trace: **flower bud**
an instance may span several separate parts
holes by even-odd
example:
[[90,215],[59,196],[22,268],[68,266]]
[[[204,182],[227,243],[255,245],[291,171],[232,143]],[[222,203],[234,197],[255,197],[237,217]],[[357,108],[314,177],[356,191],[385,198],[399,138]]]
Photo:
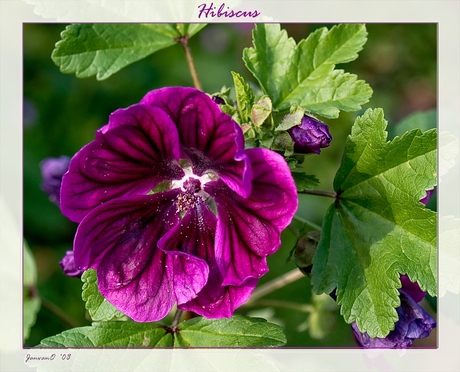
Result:
[[315,118],[305,115],[302,120],[301,124],[293,127],[287,130],[295,144],[294,148],[296,153],[305,153],[303,154],[313,153],[320,154],[320,148],[328,147],[332,139],[332,137],[329,132],[328,126]]
[[62,268],[64,274],[68,276],[72,276],[76,277],[81,276],[81,274],[85,271],[79,268],[78,268],[75,262],[74,258],[74,254],[73,250],[68,250],[63,258],[59,263]]
[[62,156],[58,158],[52,158],[52,157],[44,159],[40,164],[41,172],[43,179],[41,186],[42,190],[49,196],[50,201],[51,201],[59,206],[60,200],[60,189],[63,175],[67,172],[70,162],[70,158],[66,156]]

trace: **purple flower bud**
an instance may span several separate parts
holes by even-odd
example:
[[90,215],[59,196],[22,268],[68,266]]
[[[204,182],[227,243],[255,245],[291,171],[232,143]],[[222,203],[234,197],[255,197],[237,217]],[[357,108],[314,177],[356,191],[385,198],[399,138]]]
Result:
[[70,162],[70,158],[66,156],[62,156],[58,158],[54,158],[50,157],[43,160],[40,164],[41,172],[43,180],[41,186],[42,190],[49,196],[50,201],[51,201],[59,206],[60,200],[60,189],[61,185],[62,177],[67,171],[69,167]]
[[85,271],[79,268],[78,268],[75,262],[74,258],[74,254],[73,250],[68,250],[63,258],[59,263],[62,268],[64,274],[68,276],[71,276],[76,277],[81,275],[81,274]]
[[300,125],[290,128],[288,132],[295,143],[295,152],[308,154],[309,153],[313,153],[320,154],[320,148],[328,147],[332,139],[332,137],[329,132],[328,126],[315,118],[305,115]]
[[222,97],[217,96],[213,96],[212,99],[214,102],[220,105],[224,105],[225,103],[224,99],[220,98]]
[[399,290],[400,294],[401,306],[396,309],[399,319],[395,324],[395,329],[388,334],[385,338],[372,338],[366,333],[361,333],[358,328],[356,322],[351,324],[354,334],[356,340],[361,347],[372,348],[406,348],[412,345],[415,339],[424,338],[428,336],[433,328],[436,327],[436,322],[422,307],[418,305],[416,301],[402,290]]

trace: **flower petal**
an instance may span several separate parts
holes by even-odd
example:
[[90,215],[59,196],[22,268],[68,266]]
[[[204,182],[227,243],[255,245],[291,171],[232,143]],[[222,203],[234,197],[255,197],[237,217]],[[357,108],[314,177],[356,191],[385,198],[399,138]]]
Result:
[[[184,303],[196,297],[197,293],[202,289],[208,280],[209,270],[209,258],[214,258],[214,236],[216,224],[216,217],[202,203],[194,208],[189,209],[181,221],[158,241],[158,247],[169,255],[180,255],[184,261],[194,258],[193,263],[198,263],[202,266],[201,262],[205,263],[205,267],[200,267],[200,274],[195,276],[195,280],[198,285],[190,286],[189,272],[183,269],[183,275],[176,274],[178,285],[175,289],[181,293],[193,290],[194,295],[186,298],[177,294],[178,304]],[[182,264],[188,264],[187,261]]]
[[175,256],[169,256],[157,248],[156,244],[160,237],[176,225],[179,219],[173,202],[180,190],[169,191],[146,196],[127,196],[110,201],[95,209],[83,219],[78,228],[74,244],[75,263],[83,269],[92,268],[97,270],[99,290],[103,296],[119,310],[137,321],[154,321],[164,318],[177,300],[174,289],[176,267],[181,264]]
[[182,146],[181,151],[192,163],[194,173],[199,176],[208,171],[215,171],[231,190],[246,198],[250,194],[252,176],[250,162],[244,150],[244,139],[242,131],[238,124],[232,120],[230,116],[222,112],[217,104],[208,96],[204,93],[192,88],[169,87],[150,92],[142,99],[141,103],[160,107],[168,113],[177,126]]
[[249,278],[241,286],[234,286],[230,285],[226,286],[222,285],[223,279],[217,266],[211,270],[208,282],[204,288],[199,292],[197,297],[186,303],[178,306],[179,309],[194,312],[207,318],[221,318],[225,317],[229,318],[233,316],[234,310],[240,306],[248,300],[257,284],[258,279],[254,278]]
[[243,285],[238,287],[232,286],[222,286],[223,278],[215,261],[214,244],[214,237],[216,226],[216,218],[203,203],[194,208],[189,210],[182,220],[158,242],[158,247],[168,252],[173,251],[188,252],[201,258],[208,263],[206,274],[210,273],[206,285],[198,294],[194,299],[181,302],[178,301],[178,308],[184,310],[192,311],[208,318],[214,318],[231,317],[235,309],[245,302],[249,298],[257,283],[257,279],[250,279]]
[[251,195],[246,199],[239,196],[229,190],[220,180],[207,183],[204,189],[216,200],[218,216],[216,239],[216,260],[223,278],[223,285],[239,285],[249,278],[258,278],[268,271],[266,263],[266,256],[275,252],[281,244],[280,237],[281,231],[289,225],[296,211],[298,203],[296,187],[289,168],[282,156],[272,151],[264,149],[252,149],[246,150],[251,161],[254,177]]
[[400,294],[401,306],[396,309],[400,319],[395,323],[395,329],[389,333],[387,337],[383,338],[370,338],[368,334],[360,332],[355,322],[351,324],[355,338],[360,346],[368,348],[406,348],[412,345],[415,339],[424,338],[428,336],[436,325],[436,321],[408,295],[404,291],[400,290]]
[[64,215],[78,223],[94,208],[107,201],[120,196],[136,194],[146,194],[162,181],[166,179],[180,179],[184,174],[178,163],[180,155],[177,129],[167,114],[159,108],[142,105],[135,105],[123,110],[119,110],[110,116],[109,124],[96,133],[96,140],[81,149],[72,159],[69,170],[63,177],[61,189],[61,209]]

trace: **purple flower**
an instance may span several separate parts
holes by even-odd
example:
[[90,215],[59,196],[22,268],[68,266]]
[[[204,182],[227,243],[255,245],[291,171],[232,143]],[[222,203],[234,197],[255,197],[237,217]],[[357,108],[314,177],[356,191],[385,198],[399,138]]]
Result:
[[436,322],[422,307],[417,304],[412,297],[407,294],[402,290],[399,290],[400,294],[401,306],[396,309],[400,319],[395,323],[395,329],[388,334],[385,338],[370,338],[367,333],[361,333],[358,328],[356,322],[351,324],[355,338],[361,347],[372,348],[407,348],[412,345],[415,339],[424,338],[428,336],[433,328],[436,327]]
[[92,268],[97,270],[99,289],[102,295],[118,309],[136,321],[155,321],[165,317],[177,301],[179,309],[192,311],[209,318],[231,317],[235,309],[248,299],[260,277],[268,271],[266,256],[275,252],[280,244],[280,233],[290,222],[297,208],[297,192],[289,168],[281,155],[266,149],[244,149],[244,139],[240,127],[205,94],[193,88],[171,87],[149,92],[140,103],[114,112],[109,119],[109,123],[96,132],[96,139],[81,149],[72,159],[68,173],[64,176],[61,195],[61,210],[73,221],[80,222],[74,242],[75,263],[83,270]]
[[60,199],[60,190],[62,178],[65,173],[68,169],[70,161],[70,158],[66,156],[60,156],[59,158],[55,158],[51,157],[47,158],[40,162],[41,173],[43,180],[41,186],[42,190],[49,196],[50,201],[54,202],[55,204],[59,205]]
[[426,293],[421,290],[417,283],[411,282],[407,275],[400,275],[402,287],[399,291],[400,295],[401,306],[396,309],[399,319],[395,324],[395,329],[388,334],[385,338],[370,338],[367,333],[361,333],[358,328],[356,322],[351,324],[356,341],[361,347],[372,348],[407,348],[412,345],[415,339],[424,338],[428,336],[433,328],[436,327],[436,321],[418,304],[424,297]]
[[302,120],[301,124],[293,127],[287,130],[295,144],[294,146],[295,152],[308,154],[309,153],[313,153],[320,154],[320,148],[328,147],[332,139],[328,129],[328,126],[315,118],[305,115]]
[[81,276],[81,274],[85,271],[83,270],[78,268],[76,264],[75,263],[74,257],[74,253],[72,250],[68,250],[63,258],[59,263],[62,268],[64,274],[68,276],[72,276],[74,277]]

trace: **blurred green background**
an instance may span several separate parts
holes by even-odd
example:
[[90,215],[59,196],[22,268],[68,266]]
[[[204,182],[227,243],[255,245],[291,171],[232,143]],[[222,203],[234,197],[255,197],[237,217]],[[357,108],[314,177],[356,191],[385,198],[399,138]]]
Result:
[[[61,24],[24,24],[23,32],[24,38],[24,136],[24,235],[37,262],[38,274],[37,288],[40,294],[59,308],[80,325],[89,325],[81,295],[82,284],[80,279],[64,276],[58,263],[72,244],[77,225],[69,221],[40,189],[41,177],[39,163],[46,157],[71,156],[83,146],[94,139],[94,132],[106,123],[111,112],[138,102],[148,91],[166,86],[193,86],[182,47],[178,45],[158,52],[127,67],[105,81],[97,81],[94,77],[83,79],[61,73],[49,57],[65,26]],[[331,192],[333,178],[340,163],[345,141],[355,118],[369,107],[383,107],[390,128],[411,113],[436,108],[437,90],[437,24],[367,24],[368,41],[357,60],[339,67],[357,75],[370,84],[374,91],[372,99],[359,113],[341,113],[339,119],[324,121],[329,124],[333,140],[330,147],[323,149],[320,156],[314,155],[306,157],[306,168],[321,180],[320,189]],[[256,83],[241,61],[242,49],[251,46],[251,24],[210,24],[189,41],[200,80],[206,93],[219,92],[223,86],[231,87],[233,83],[230,71],[237,71],[248,81]],[[326,310],[322,319],[313,319],[308,330],[306,312],[278,307],[242,307],[237,312],[265,317],[284,326],[290,347],[356,347],[350,328],[336,311]],[[70,326],[43,305],[25,346],[35,346],[44,338],[64,331]],[[262,284],[295,268],[293,261],[285,262],[294,243],[294,235],[286,230],[283,234],[283,244],[278,252],[268,258],[270,272],[260,280]],[[311,288],[309,279],[305,277],[262,298],[303,304],[311,302]],[[319,225],[330,203],[328,198],[300,194],[299,215]],[[319,27],[332,27],[325,24],[286,24],[282,25],[297,42]],[[315,325],[326,324],[322,328],[324,335],[315,331]],[[436,209],[436,198],[432,196],[429,207]],[[421,345],[434,346],[435,339],[430,343]]]

